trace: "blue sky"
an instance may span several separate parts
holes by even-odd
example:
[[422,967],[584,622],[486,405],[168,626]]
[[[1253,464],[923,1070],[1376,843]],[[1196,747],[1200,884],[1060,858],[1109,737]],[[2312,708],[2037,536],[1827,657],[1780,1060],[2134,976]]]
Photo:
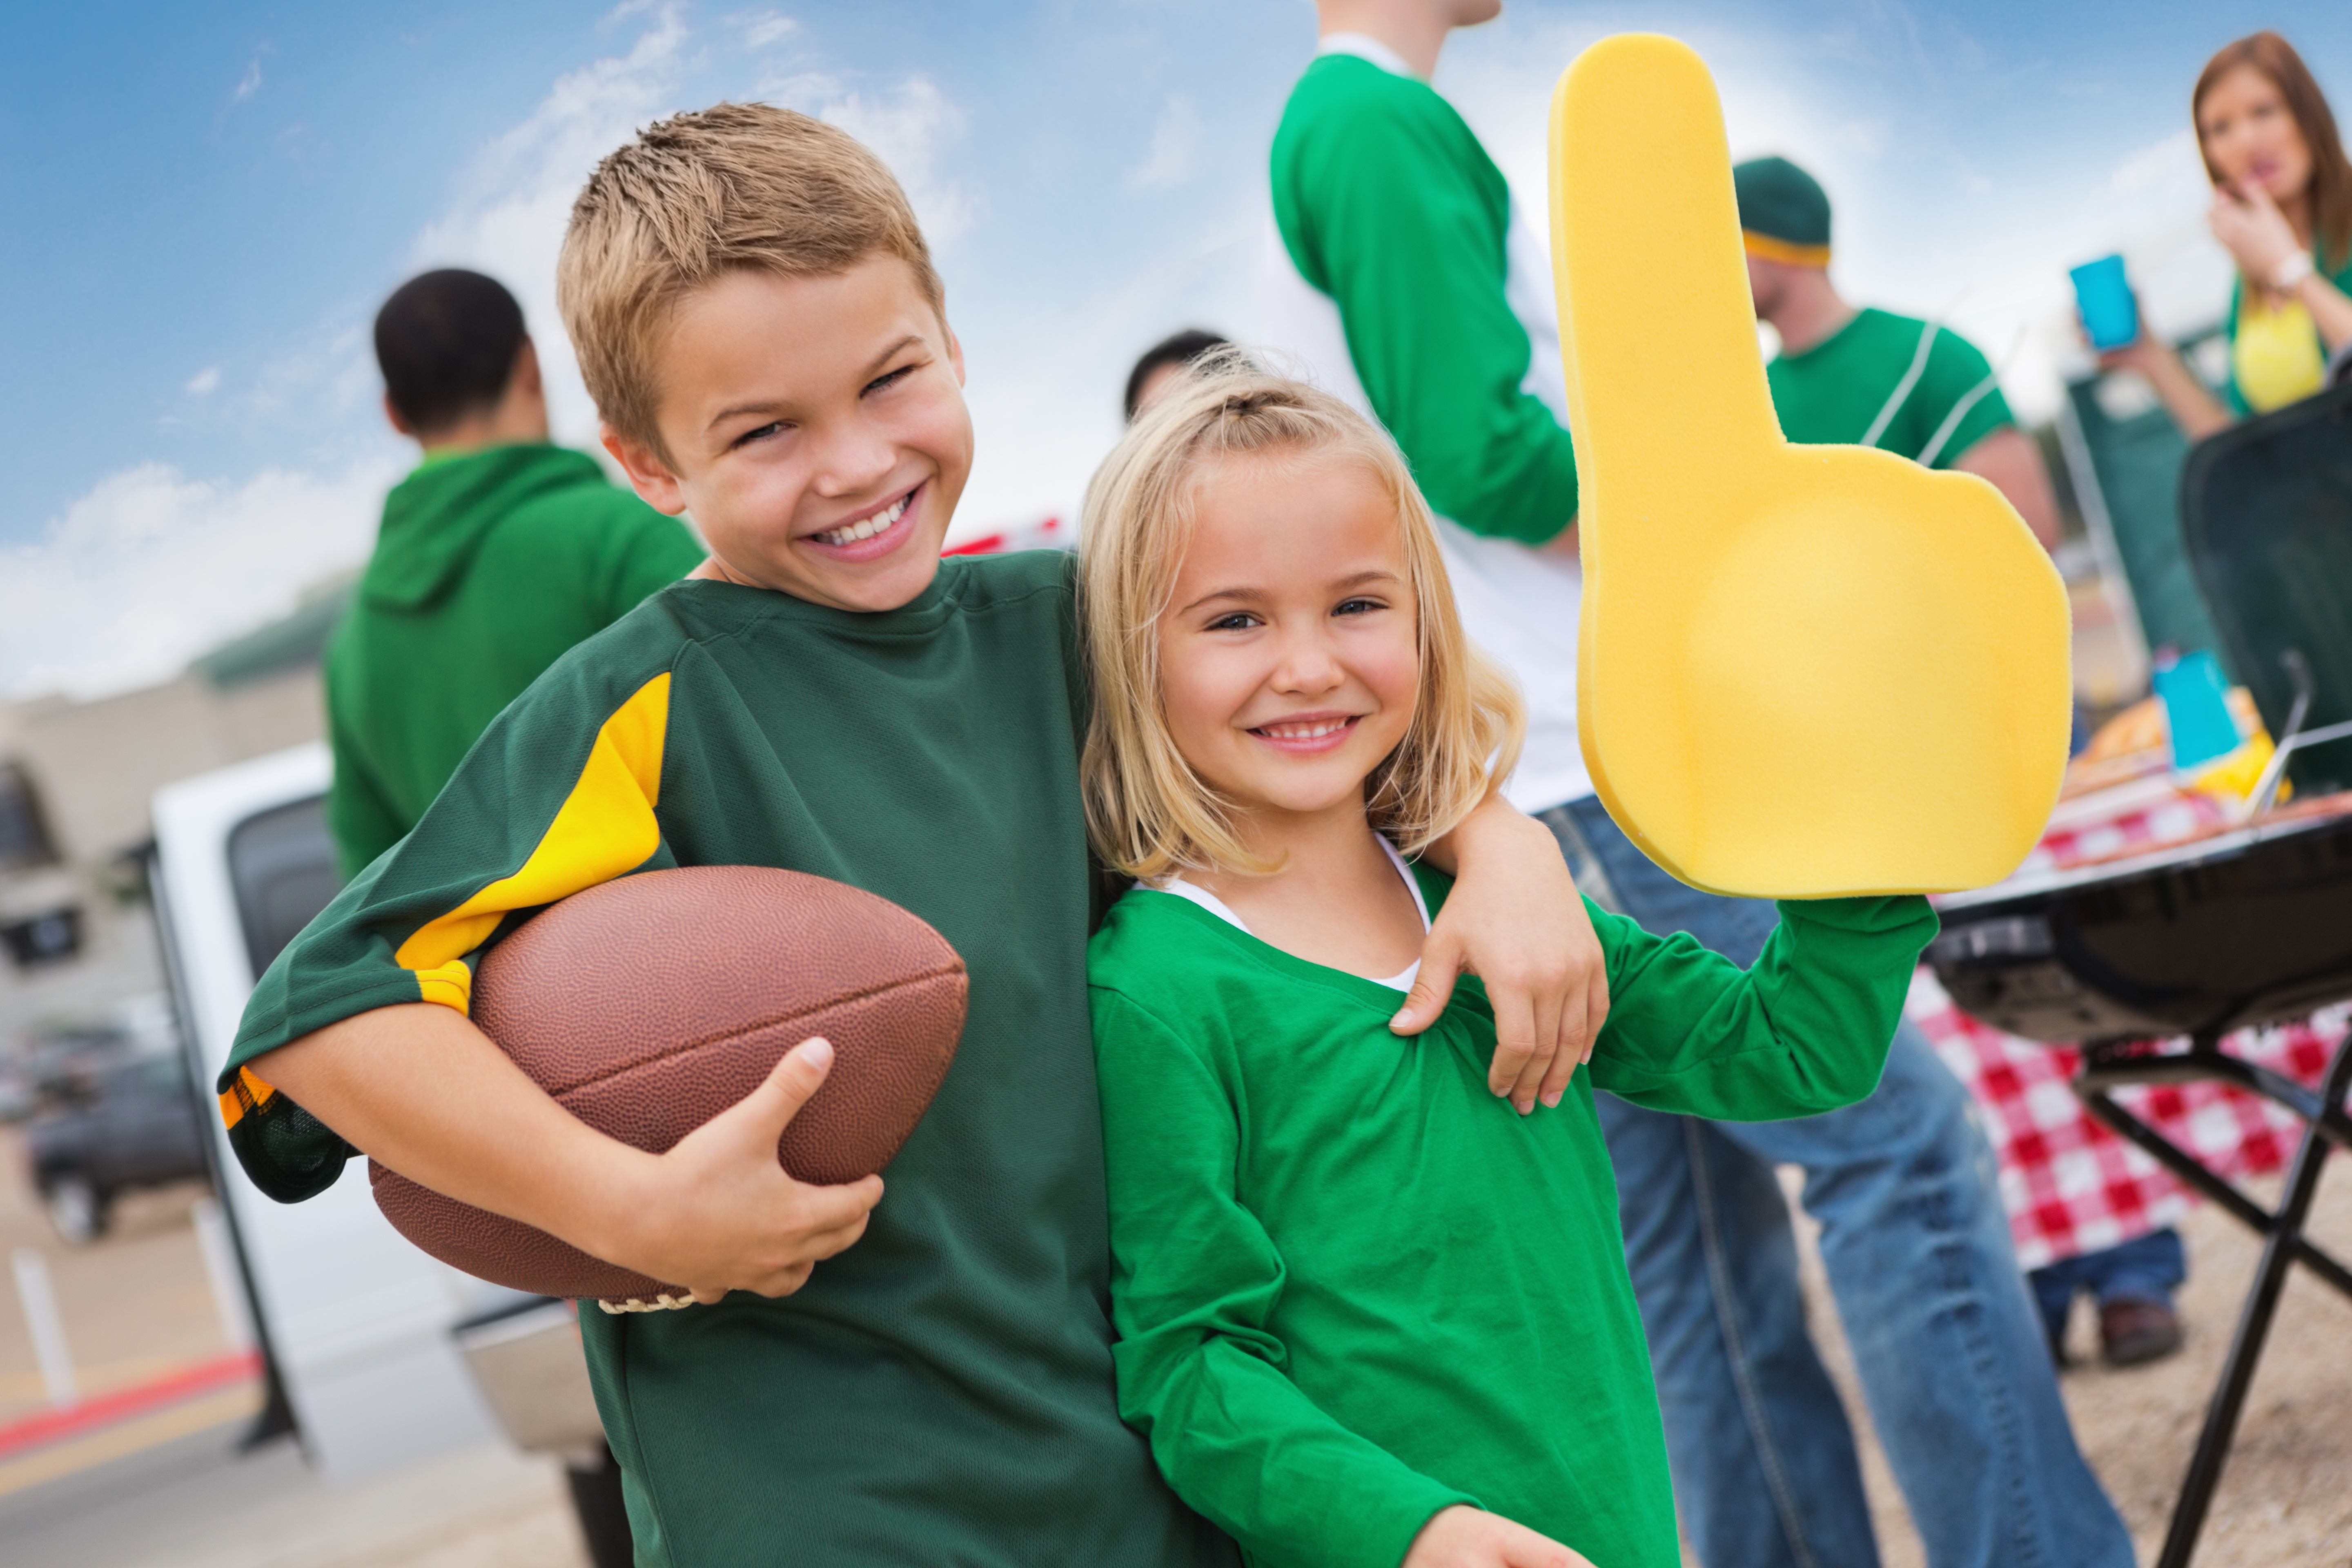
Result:
[[[552,311],[551,265],[569,199],[594,159],[651,117],[726,97],[767,99],[827,116],[870,141],[898,168],[932,236],[971,362],[981,452],[961,531],[1069,509],[1117,426],[1116,392],[1135,351],[1180,324],[1249,332],[1264,217],[1264,148],[1314,30],[1305,0],[854,5],[739,9],[696,5],[394,4],[373,7],[207,4],[48,7],[18,18],[0,74],[0,695],[108,689],[165,674],[208,643],[284,610],[302,585],[363,558],[379,498],[409,454],[382,426],[364,329],[383,292],[421,266],[460,262],[495,272],[519,292],[553,367],[558,435],[584,444],[593,432]],[[1852,297],[1948,318],[2000,362],[2021,410],[2047,409],[2069,357],[2064,265],[2123,247],[2159,321],[2184,327],[2220,310],[2228,272],[2203,231],[2185,96],[2200,63],[2222,41],[2267,22],[2296,39],[2339,104],[2352,109],[2352,7],[2304,1],[2268,14],[2189,4],[1547,4],[1516,0],[1501,23],[1457,36],[1437,77],[1532,206],[1541,203],[1544,108],[1555,75],[1585,43],[1628,26],[1675,32],[1696,45],[1717,72],[1735,153],[1786,152],[1820,173],[1839,204],[1839,281]]]

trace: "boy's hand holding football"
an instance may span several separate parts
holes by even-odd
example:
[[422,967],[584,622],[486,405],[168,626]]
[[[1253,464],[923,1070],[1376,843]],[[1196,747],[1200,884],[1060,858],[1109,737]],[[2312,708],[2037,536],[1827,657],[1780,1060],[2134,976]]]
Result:
[[1577,1066],[1587,1060],[1610,1008],[1605,958],[1580,897],[1549,830],[1491,795],[1430,854],[1444,868],[1441,852],[1449,850],[1457,886],[1431,925],[1416,984],[1391,1026],[1399,1034],[1418,1034],[1440,1016],[1461,973],[1476,973],[1485,984],[1496,1022],[1497,1045],[1488,1086],[1527,1114],[1538,1101],[1557,1106]]
[[432,1190],[535,1226],[598,1258],[689,1289],[706,1303],[736,1288],[780,1297],[804,1284],[814,1265],[856,1241],[883,1190],[878,1175],[837,1187],[798,1183],[778,1163],[782,1130],[824,1080],[833,1061],[829,1043],[809,1041],[789,1051],[758,1089],[659,1156],[636,1150],[587,1126],[551,1100],[469,1019],[441,1005],[420,1003],[374,1009],[333,1024],[271,1055],[274,1085],[364,1153]]
[[1503,1517],[1458,1504],[1440,1510],[1425,1524],[1412,1544],[1401,1568],[1594,1568],[1589,1560],[1573,1550]]
[[635,1231],[610,1258],[658,1279],[684,1282],[700,1303],[715,1302],[733,1289],[773,1298],[791,1294],[806,1283],[814,1263],[840,1253],[861,1237],[884,1185],[878,1174],[840,1186],[814,1185],[793,1179],[777,1161],[777,1146],[785,1126],[825,1080],[835,1055],[829,1042],[814,1038],[789,1051],[758,1089],[655,1159],[645,1179],[644,1202],[631,1206]]

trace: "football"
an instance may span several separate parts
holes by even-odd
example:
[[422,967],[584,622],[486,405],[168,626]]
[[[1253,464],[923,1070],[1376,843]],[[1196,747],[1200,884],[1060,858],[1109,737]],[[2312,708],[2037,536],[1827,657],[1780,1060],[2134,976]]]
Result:
[[[471,1017],[542,1089],[583,1122],[644,1151],[661,1153],[757,1087],[793,1045],[821,1035],[836,1049],[830,1076],[784,1130],[778,1158],[794,1178],[821,1184],[850,1182],[883,1169],[911,1134],[950,1068],[964,1023],[968,980],[960,956],[930,925],[879,896],[814,876],[765,867],[707,867],[638,872],[553,904],[490,949],[478,965]],[[534,1227],[446,1198],[371,1161],[373,1196],[395,1229],[432,1256],[479,1279],[542,1295],[599,1299],[612,1310],[688,1305],[685,1289],[597,1259]]]

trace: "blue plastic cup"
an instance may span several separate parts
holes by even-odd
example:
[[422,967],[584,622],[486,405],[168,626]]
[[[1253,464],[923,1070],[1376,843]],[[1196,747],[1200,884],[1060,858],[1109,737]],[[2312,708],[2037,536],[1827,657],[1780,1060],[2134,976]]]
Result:
[[2104,352],[2126,346],[2140,335],[2137,304],[2127,280],[2124,259],[2120,255],[2111,255],[2070,269],[2081,317],[2094,348]]
[[2242,741],[2227,701],[2228,681],[2212,652],[2199,649],[2153,672],[2153,682],[2165,708],[2175,768],[2189,770],[2234,751]]

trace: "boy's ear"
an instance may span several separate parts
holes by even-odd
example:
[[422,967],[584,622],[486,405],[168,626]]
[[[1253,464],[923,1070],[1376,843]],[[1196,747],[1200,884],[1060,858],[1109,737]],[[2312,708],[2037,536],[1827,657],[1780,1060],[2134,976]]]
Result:
[[941,324],[945,333],[948,354],[959,386],[964,386],[967,383],[965,361],[960,340],[951,327],[947,324],[942,314]]
[[680,483],[663,458],[646,444],[621,434],[609,425],[599,422],[599,442],[626,473],[636,494],[651,507],[667,515],[677,516],[687,510],[687,500]]
[[410,424],[394,405],[388,391],[383,396],[383,406],[386,418],[396,433],[404,437],[415,438],[415,432]]

